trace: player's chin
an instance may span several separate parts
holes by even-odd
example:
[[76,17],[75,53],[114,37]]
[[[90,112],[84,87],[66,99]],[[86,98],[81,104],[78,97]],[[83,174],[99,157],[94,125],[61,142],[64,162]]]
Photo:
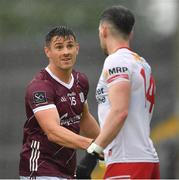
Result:
[[72,61],[65,61],[64,63],[63,61],[63,66],[69,68],[69,67],[73,67],[75,63]]
[[63,65],[61,68],[61,69],[66,70],[70,70],[74,67],[73,66],[72,64],[65,64],[67,65]]

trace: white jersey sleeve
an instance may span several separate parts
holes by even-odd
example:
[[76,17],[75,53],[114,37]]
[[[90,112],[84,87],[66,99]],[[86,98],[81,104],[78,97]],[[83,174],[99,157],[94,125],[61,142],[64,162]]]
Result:
[[108,56],[104,64],[104,71],[103,69],[104,76],[105,80],[106,78],[107,85],[108,87],[112,85],[117,82],[122,81],[129,81],[131,79],[132,69],[131,64],[126,61],[126,58],[120,55],[118,56],[115,55],[117,54],[113,54],[113,55]]

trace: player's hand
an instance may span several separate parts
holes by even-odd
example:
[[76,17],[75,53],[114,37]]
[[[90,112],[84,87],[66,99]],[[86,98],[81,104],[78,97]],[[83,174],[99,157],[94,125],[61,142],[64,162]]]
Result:
[[76,175],[76,179],[91,179],[91,174],[96,165],[98,160],[98,156],[96,154],[92,154],[86,153],[86,155],[85,155],[77,166]]
[[86,155],[82,159],[77,167],[76,176],[77,179],[89,179],[91,178],[91,174],[97,163],[98,159],[103,160],[104,160],[104,156],[102,152],[103,150],[103,148],[98,145],[94,143],[93,143],[88,147]]
[[91,143],[89,147],[87,148],[87,152],[90,154],[95,154],[99,155],[102,154],[103,150],[103,148],[95,143],[93,143],[95,142]]

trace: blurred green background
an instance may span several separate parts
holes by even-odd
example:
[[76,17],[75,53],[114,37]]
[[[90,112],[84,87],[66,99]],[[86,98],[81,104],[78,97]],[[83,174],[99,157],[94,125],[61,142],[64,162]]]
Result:
[[[104,56],[99,46],[98,33],[98,28],[99,16],[102,10],[109,6],[119,4],[123,5],[131,9],[135,15],[136,19],[136,23],[134,31],[134,38],[131,44],[131,48],[146,59],[152,67],[157,86],[157,93],[154,114],[151,126],[152,134],[152,138],[155,142],[155,146],[158,152],[161,164],[161,178],[179,178],[179,1],[177,0],[79,0],[16,0],[10,1],[4,0],[0,0],[0,178],[18,178],[18,172],[19,154],[21,149],[22,139],[22,130],[25,120],[24,97],[26,85],[32,78],[39,69],[46,67],[48,62],[43,51],[44,37],[51,28],[58,25],[67,25],[75,31],[80,45],[80,51],[75,69],[82,71],[88,76],[90,84],[90,91],[88,100],[92,114],[97,118],[97,105],[95,99],[95,90],[104,60]],[[79,152],[79,160],[84,153]]]

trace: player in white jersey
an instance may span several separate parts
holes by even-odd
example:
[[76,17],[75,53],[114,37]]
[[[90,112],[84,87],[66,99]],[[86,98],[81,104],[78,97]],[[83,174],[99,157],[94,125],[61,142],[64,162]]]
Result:
[[96,95],[98,103],[98,113],[101,130],[99,135],[87,150],[88,153],[96,153],[100,154],[104,149],[105,160],[107,168],[104,177],[106,179],[110,178],[123,179],[155,179],[160,178],[159,165],[159,160],[151,139],[150,138],[150,123],[154,106],[155,84],[149,64],[141,57],[131,50],[129,44],[135,20],[134,16],[127,8],[120,6],[113,6],[103,11],[100,19],[99,32],[100,43],[103,50],[108,55],[105,60],[102,72],[97,86]]

